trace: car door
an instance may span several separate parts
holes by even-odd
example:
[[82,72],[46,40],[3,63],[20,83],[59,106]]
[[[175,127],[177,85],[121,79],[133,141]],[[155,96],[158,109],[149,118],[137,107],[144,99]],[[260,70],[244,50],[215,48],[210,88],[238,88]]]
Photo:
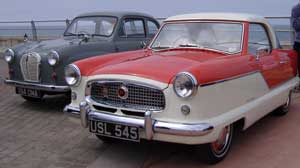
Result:
[[260,68],[260,70],[265,80],[270,88],[272,88],[282,83],[284,74],[281,71],[280,61],[280,57],[273,51],[269,35],[264,25],[255,23],[250,23],[249,25],[248,42],[248,53],[252,54],[255,57],[258,64]]
[[143,18],[140,18],[128,17],[123,19],[120,28],[119,32],[119,36],[117,40],[115,42],[117,49],[120,52],[125,51],[142,49],[144,47],[143,43],[147,40],[146,36],[147,37],[145,22]]

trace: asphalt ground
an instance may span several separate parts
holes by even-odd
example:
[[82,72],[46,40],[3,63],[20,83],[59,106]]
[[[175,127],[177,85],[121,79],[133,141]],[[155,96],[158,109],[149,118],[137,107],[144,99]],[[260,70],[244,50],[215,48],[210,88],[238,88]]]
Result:
[[224,161],[216,165],[207,165],[194,151],[192,146],[157,142],[127,143],[125,142],[105,144],[79,125],[71,122],[63,114],[62,109],[68,102],[64,96],[49,97],[40,103],[30,103],[23,100],[20,96],[15,94],[14,88],[4,85],[3,80],[7,73],[7,65],[0,59],[0,168],[75,168],[88,167],[92,168],[96,167],[137,168],[162,168],[166,167],[179,168],[201,168],[205,167],[220,168],[291,168],[300,168],[300,94],[297,93],[293,95],[291,110],[286,116],[281,117],[267,116],[261,120],[244,132],[235,135],[233,145],[229,154]]

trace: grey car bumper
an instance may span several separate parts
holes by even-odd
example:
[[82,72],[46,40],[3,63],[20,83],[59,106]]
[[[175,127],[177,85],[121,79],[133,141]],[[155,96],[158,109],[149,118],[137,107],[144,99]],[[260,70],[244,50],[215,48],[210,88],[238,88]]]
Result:
[[21,87],[30,89],[34,89],[43,91],[54,92],[66,92],[70,91],[70,90],[69,86],[61,86],[51,85],[47,85],[35,83],[23,82],[11,80],[5,80],[4,82],[5,84],[17,87]]
[[190,124],[174,123],[170,122],[158,121],[152,118],[152,112],[146,112],[144,118],[137,118],[121,116],[93,111],[90,108],[87,102],[82,102],[79,109],[69,106],[65,107],[64,111],[68,116],[75,117],[81,120],[81,123],[84,128],[87,128],[89,125],[89,120],[99,120],[118,124],[135,126],[140,128],[145,129],[146,139],[150,140],[153,138],[153,134],[156,133],[172,135],[183,136],[203,136],[208,134],[212,132],[214,128],[213,126],[207,123]]

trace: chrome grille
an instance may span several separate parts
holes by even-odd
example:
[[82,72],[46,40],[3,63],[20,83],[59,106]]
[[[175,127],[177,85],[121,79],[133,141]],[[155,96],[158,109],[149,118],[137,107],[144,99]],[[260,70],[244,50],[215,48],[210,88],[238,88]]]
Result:
[[[95,82],[91,84],[91,99],[99,103],[110,106],[116,107],[133,109],[147,111],[147,110],[156,111],[162,111],[165,107],[165,98],[163,92],[159,89],[154,88],[146,85],[129,83],[120,82],[112,81],[106,82]],[[121,98],[118,94],[119,89],[125,86],[128,90],[128,96],[125,98]]]
[[27,53],[23,55],[20,61],[21,70],[23,75],[24,80],[26,81],[39,82],[39,71],[40,73],[39,67],[41,59],[40,55],[37,53],[31,52],[33,53]]

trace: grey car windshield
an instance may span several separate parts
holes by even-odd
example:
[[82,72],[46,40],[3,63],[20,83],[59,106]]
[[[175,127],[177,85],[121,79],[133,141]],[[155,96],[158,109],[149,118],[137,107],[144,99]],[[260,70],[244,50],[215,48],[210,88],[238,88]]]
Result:
[[84,34],[93,35],[98,36],[96,35],[103,36],[109,36],[113,33],[114,29],[115,26],[117,22],[117,18],[113,17],[83,17],[81,18],[76,18],[68,28],[64,35],[66,36],[71,35],[80,35]]
[[159,50],[173,48],[198,48],[210,50],[218,51],[231,54],[241,52],[242,49],[243,25],[239,23],[234,23],[212,22],[180,22],[178,23],[168,23],[164,25],[154,42],[152,44],[151,48],[155,50]]

